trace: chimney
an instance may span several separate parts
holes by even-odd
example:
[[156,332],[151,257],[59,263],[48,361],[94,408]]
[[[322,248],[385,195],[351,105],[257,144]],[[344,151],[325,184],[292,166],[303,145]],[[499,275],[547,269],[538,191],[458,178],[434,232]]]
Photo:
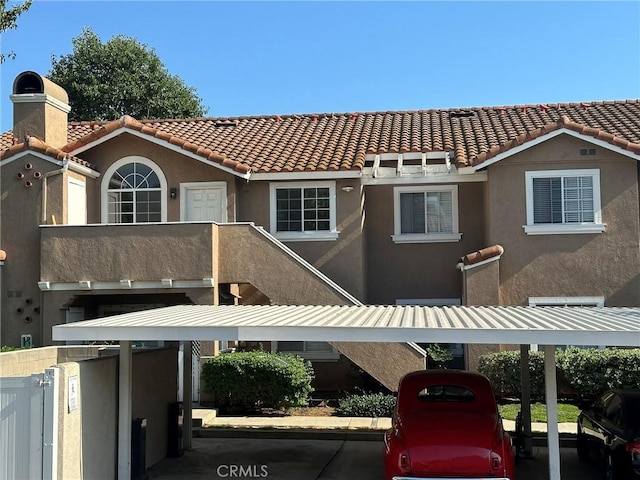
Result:
[[14,81],[12,94],[10,98],[14,105],[13,124],[13,134],[20,142],[24,141],[25,136],[33,136],[41,140],[50,146],[59,148],[67,144],[67,131],[68,115],[70,108],[67,93],[63,88],[34,72],[27,71],[19,74]]

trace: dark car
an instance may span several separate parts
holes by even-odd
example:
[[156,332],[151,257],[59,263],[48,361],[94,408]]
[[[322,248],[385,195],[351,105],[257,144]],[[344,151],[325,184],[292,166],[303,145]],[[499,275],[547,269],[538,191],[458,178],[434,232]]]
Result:
[[578,418],[577,433],[577,445],[578,455],[581,460],[594,462],[602,467],[606,480],[633,478],[640,479],[640,390],[609,390],[599,397],[594,404],[583,408]]
[[514,480],[514,459],[510,436],[503,429],[491,384],[487,378],[475,373],[447,370],[415,371],[406,375],[400,382],[397,401],[391,428],[385,435],[385,475],[387,480],[432,479],[470,479]]

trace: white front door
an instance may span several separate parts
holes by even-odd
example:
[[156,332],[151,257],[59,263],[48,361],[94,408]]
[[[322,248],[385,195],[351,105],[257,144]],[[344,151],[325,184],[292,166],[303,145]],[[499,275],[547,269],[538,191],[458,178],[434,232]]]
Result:
[[183,221],[204,221],[227,222],[226,199],[226,184],[223,182],[213,182],[211,183],[200,183],[182,184],[182,214],[181,216]]

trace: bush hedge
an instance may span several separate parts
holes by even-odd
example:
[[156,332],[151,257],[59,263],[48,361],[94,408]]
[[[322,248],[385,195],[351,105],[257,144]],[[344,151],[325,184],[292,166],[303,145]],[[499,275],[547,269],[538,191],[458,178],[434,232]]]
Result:
[[335,412],[336,416],[361,417],[391,417],[396,403],[396,398],[392,395],[379,393],[370,394],[348,395],[347,397],[340,399]]
[[[563,351],[556,351],[556,363],[560,395],[572,394],[584,398],[592,398],[606,390],[616,388],[640,388],[640,349],[607,348],[603,349],[590,348],[586,349],[573,347]],[[480,356],[478,370],[491,380],[496,396],[501,397],[518,396],[520,389],[520,351],[507,351]],[[531,351],[529,365],[531,392],[532,397],[544,398],[544,354],[540,351]],[[563,384],[569,387],[564,392]]]
[[[506,351],[483,355],[479,358],[478,371],[489,378],[493,386],[495,395],[502,398],[513,396],[518,396],[521,389],[520,360],[520,351]],[[544,396],[544,354],[540,351],[531,351],[529,354],[529,373],[532,397],[540,397]]]
[[206,391],[214,397],[214,405],[224,413],[253,412],[263,409],[282,409],[307,405],[309,397],[313,390],[311,383],[315,375],[310,362],[294,356],[260,351],[224,353],[211,359],[203,366],[202,379]]
[[588,349],[570,348],[557,357],[558,366],[571,386],[575,388],[582,397],[593,397],[609,389],[622,388],[640,388],[640,349],[609,348],[603,349]]

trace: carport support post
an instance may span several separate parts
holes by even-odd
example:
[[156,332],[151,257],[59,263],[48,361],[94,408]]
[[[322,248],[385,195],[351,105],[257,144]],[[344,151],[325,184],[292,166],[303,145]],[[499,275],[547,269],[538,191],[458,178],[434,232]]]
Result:
[[192,441],[192,407],[193,371],[192,341],[185,341],[183,344],[183,448],[187,450],[191,449]]
[[131,437],[132,415],[132,350],[131,341],[120,341],[119,358],[119,394],[118,429],[118,480],[129,480],[131,477]]
[[531,391],[529,369],[529,344],[521,344],[520,347],[521,357],[520,361],[521,375],[521,418],[524,430],[523,446],[524,450],[524,455],[531,458],[533,450],[533,445],[531,419]]
[[547,419],[547,432],[549,459],[549,476],[550,480],[561,480],[560,469],[559,434],[558,425],[557,390],[555,356],[555,345],[544,345],[545,390]]

